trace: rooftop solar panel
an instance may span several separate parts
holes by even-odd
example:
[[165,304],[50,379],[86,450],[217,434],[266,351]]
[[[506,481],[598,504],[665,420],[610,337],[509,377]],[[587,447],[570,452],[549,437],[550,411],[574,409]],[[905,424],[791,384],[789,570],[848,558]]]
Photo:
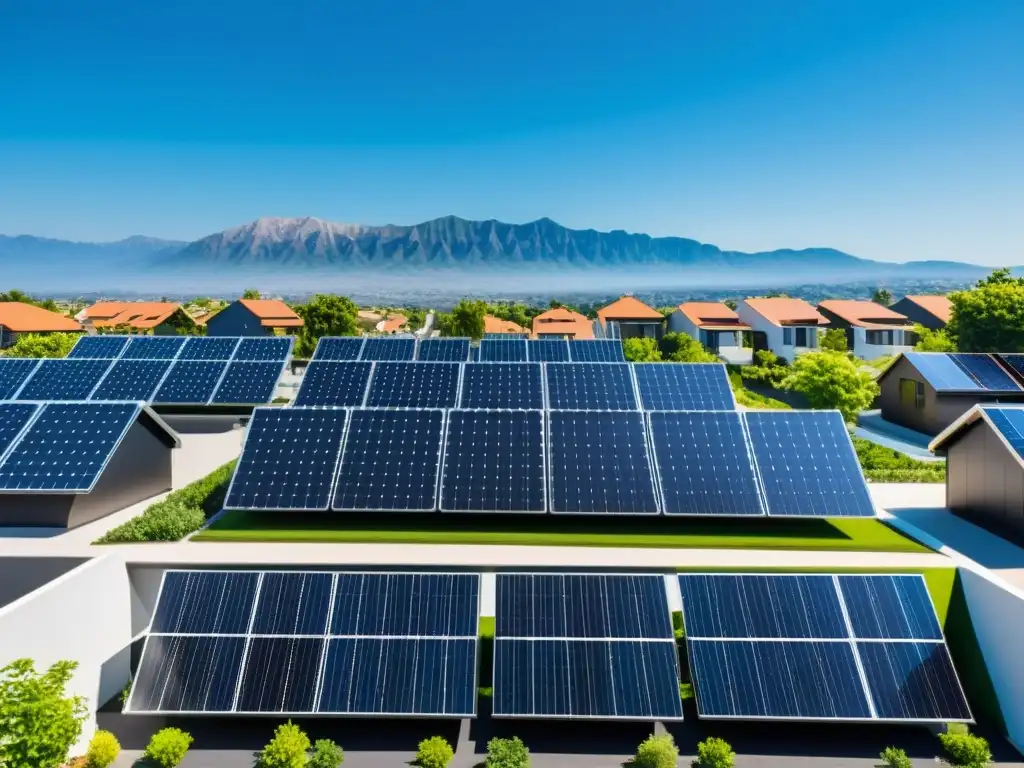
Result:
[[966,373],[945,353],[930,353],[908,352],[903,355],[925,378],[938,391],[976,391],[984,388]]
[[149,629],[150,633],[169,634],[244,634],[248,632],[260,574],[256,572],[220,571],[189,571],[167,570],[164,576],[154,615]]
[[838,577],[838,581],[854,637],[861,639],[909,639],[942,641],[943,637],[933,605],[923,578],[918,575],[851,575]]
[[549,437],[547,442],[549,455],[550,510],[555,513],[610,514],[658,514],[652,470],[650,466],[643,414],[619,412],[554,411],[549,414]]
[[413,408],[454,407],[457,401],[459,378],[462,369],[458,363],[442,362],[395,362],[388,361],[375,363],[369,386],[367,405],[372,407]]
[[115,361],[100,383],[89,398],[94,401],[126,401],[131,400],[150,401],[173,363],[169,360],[122,359]]
[[56,401],[73,401],[86,400],[114,362],[110,360],[87,359],[44,359],[27,380],[22,388],[14,397],[23,400]]
[[346,636],[476,637],[478,629],[478,612],[480,589],[480,576],[472,573],[338,573],[330,635]]
[[419,341],[417,352],[417,359],[421,361],[446,362],[466,362],[470,355],[470,338],[432,338]]
[[573,340],[569,341],[570,359],[574,362],[625,362],[622,344],[620,340],[606,339],[595,339],[593,340]]
[[766,496],[768,515],[776,516],[871,517],[876,513],[847,429],[839,413],[827,411],[798,411],[774,412],[748,411],[744,413],[756,466]]
[[993,356],[985,354],[949,354],[950,359],[982,387],[987,390],[1017,392],[1022,389],[1017,382],[998,364]]
[[182,360],[225,361],[230,360],[241,341],[239,337],[211,336],[207,337],[188,337],[177,359]]
[[633,366],[643,409],[654,410],[734,411],[736,407],[724,364],[714,363],[638,363]]
[[40,359],[8,358],[0,358],[0,400],[7,400],[13,398],[39,365],[41,361]]
[[349,361],[359,359],[365,339],[364,337],[322,337],[318,342],[312,359],[316,361]]
[[529,361],[538,362],[570,362],[568,341],[564,339],[535,339],[527,341],[527,357]]
[[440,506],[443,511],[512,512],[546,512],[544,431],[543,413],[539,411],[479,411],[451,410],[449,414],[445,440]]
[[362,406],[365,401],[367,385],[370,378],[373,363],[369,361],[314,361],[307,366],[294,402],[295,406]]
[[292,337],[243,337],[235,351],[232,361],[248,361],[285,362],[291,354],[293,341]]
[[972,717],[946,645],[941,642],[857,642],[857,649],[878,719],[888,720],[946,722],[971,721]]
[[637,399],[629,365],[624,363],[591,364],[577,363],[550,363],[545,365],[549,408],[553,410],[577,410],[628,411],[637,409]]
[[115,403],[49,403],[44,406],[38,416],[8,453],[0,466],[0,490],[65,493],[87,492],[92,489],[117,446],[139,413],[139,404]]
[[131,693],[124,710],[128,712],[167,712],[226,713],[232,710],[246,644],[245,636],[217,636],[161,635],[154,634],[147,637],[139,666],[134,677]]
[[252,622],[251,633],[258,635],[326,635],[334,578],[332,573],[302,572],[268,572],[263,574]]
[[122,359],[148,360],[165,359],[175,359],[184,345],[186,336],[136,336],[131,339],[120,355]]
[[444,413],[440,410],[358,410],[353,412],[347,432],[332,508],[336,510],[419,511],[432,511],[436,509],[436,494]]
[[290,408],[259,408],[254,410],[245,441],[224,505],[227,509],[326,510],[329,504],[348,412],[343,409],[294,407]]
[[6,453],[20,435],[25,427],[35,415],[39,407],[36,403],[0,403],[0,459]]
[[997,356],[1007,365],[1011,368],[1019,375],[1024,376],[1024,354],[1001,354]]
[[248,643],[234,712],[240,713],[289,713],[312,712],[314,708],[318,676],[326,642],[324,638],[296,637],[251,637]]
[[82,335],[67,356],[69,358],[89,358],[112,359],[118,357],[128,343],[131,337],[116,335]]
[[174,362],[153,398],[155,404],[201,405],[209,402],[227,369],[228,363],[224,361],[179,360]]
[[512,409],[542,409],[544,405],[541,365],[536,363],[478,363],[464,365],[460,402],[461,408]]
[[361,352],[360,359],[378,361],[411,361],[415,359],[416,339],[410,338],[368,337],[365,341]]
[[765,514],[752,460],[739,414],[734,412],[652,412],[648,414],[653,460],[658,478],[662,510],[667,514],[748,516]]
[[479,348],[479,362],[527,362],[527,342],[525,338],[518,337],[516,338],[484,338],[481,342]]
[[269,402],[273,399],[283,368],[283,362],[260,362],[248,361],[240,362],[236,360],[228,363],[226,371],[210,401],[211,404],[235,405],[264,404]]
[[985,412],[995,427],[1019,457],[1024,458],[1024,409],[1006,408],[998,408],[989,406],[985,408]]

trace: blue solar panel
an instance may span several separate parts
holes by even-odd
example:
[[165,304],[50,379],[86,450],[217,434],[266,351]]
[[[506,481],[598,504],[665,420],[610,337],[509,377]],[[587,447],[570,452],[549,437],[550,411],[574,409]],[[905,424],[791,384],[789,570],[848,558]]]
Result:
[[876,513],[847,430],[840,413],[825,411],[801,411],[769,412],[747,411],[745,417],[756,464],[762,483],[770,516],[871,517]]
[[649,462],[643,414],[627,412],[595,412],[565,411],[549,413],[549,452],[550,510],[557,513],[658,514],[652,473]]
[[253,413],[242,454],[238,462],[225,502],[225,508],[246,509],[327,510],[345,427],[347,411],[341,409],[311,408],[258,408]]
[[647,410],[735,411],[735,403],[724,364],[713,363],[643,363],[633,365],[636,376],[642,407]]
[[538,339],[527,341],[527,356],[529,361],[540,362],[566,362],[570,361],[568,341],[564,339]]
[[245,665],[243,669],[234,712],[243,713],[297,713],[312,712],[314,708],[318,676],[326,642],[325,638],[293,637],[251,637],[247,645]]
[[51,403],[44,406],[42,411],[0,465],[0,490],[15,490],[45,492],[82,492],[91,490],[110,457],[139,412],[139,406],[135,404],[91,403]]
[[479,362],[524,362],[528,360],[527,353],[527,342],[525,338],[485,338],[480,342],[479,353]]
[[752,460],[739,414],[734,412],[653,412],[648,415],[655,468],[658,475],[662,510],[667,514],[692,515],[726,515],[741,516],[766,514],[758,487]]
[[1021,388],[1014,380],[996,361],[992,356],[985,354],[949,354],[950,359],[981,386],[986,390],[997,391],[1019,392]]
[[40,359],[6,358],[0,358],[0,400],[7,400],[13,397],[40,364]]
[[263,574],[259,590],[259,594],[252,619],[251,633],[258,635],[326,635],[329,619],[334,577],[332,573],[300,572],[268,572]]
[[282,363],[287,360],[291,352],[293,340],[291,337],[244,337],[236,349],[232,361],[277,361]]
[[226,372],[210,402],[214,404],[231,404],[236,405],[269,403],[273,398],[282,370],[282,362],[245,362],[233,361],[228,364]]
[[321,406],[325,405],[346,406],[363,406],[373,363],[369,361],[312,361],[305,370],[294,404],[298,406]]
[[125,712],[187,712],[219,713],[231,712],[246,644],[245,636],[210,636],[154,635],[147,638]]
[[318,361],[349,361],[358,359],[362,350],[365,339],[361,337],[322,337],[318,342],[312,359]]
[[460,407],[467,408],[510,409],[542,409],[544,405],[541,365],[536,363],[479,363],[464,365]]
[[975,391],[983,389],[973,378],[966,373],[945,353],[930,353],[908,352],[903,355],[937,391]]
[[179,336],[138,336],[132,338],[121,354],[121,358],[141,360],[174,359],[181,350],[185,341],[185,337]]
[[1019,376],[1024,376],[1024,354],[1000,354],[996,356],[1016,372]]
[[444,412],[439,410],[358,410],[353,412],[347,432],[341,465],[332,506],[336,510],[375,510],[432,511],[436,509],[436,495]]
[[212,336],[208,337],[188,337],[178,356],[177,360],[226,361],[231,359],[241,340],[237,337]]
[[411,408],[454,407],[457,402],[460,367],[458,363],[436,362],[377,362],[374,367],[369,386],[367,405],[377,407],[402,407]]
[[943,637],[934,608],[923,577],[919,575],[852,575],[838,577],[840,587],[854,636],[860,639],[908,639],[941,641]]
[[470,338],[434,338],[421,340],[418,345],[417,359],[421,361],[448,362],[464,362],[469,359],[470,351]]
[[255,572],[209,571],[180,571],[168,570],[165,574],[150,628],[150,633],[197,634],[244,634],[248,631],[260,574]]
[[545,457],[543,442],[544,422],[541,411],[468,411],[452,410],[449,414],[445,440],[440,507],[445,511],[510,512],[546,512]]
[[879,719],[946,722],[973,721],[970,711],[945,644],[938,642],[857,642],[857,648],[877,715]]
[[480,594],[480,575],[475,573],[338,573],[330,634],[341,636],[386,636],[477,637],[478,617]]
[[570,359],[574,362],[624,362],[625,358],[621,341],[608,339],[596,339],[594,340],[573,340],[569,341]]
[[89,358],[112,359],[119,356],[131,337],[116,335],[82,335],[67,356],[69,358]]
[[164,404],[205,404],[210,400],[227,368],[228,363],[223,361],[179,361],[174,362],[153,398],[153,403]]
[[170,360],[122,359],[116,361],[90,396],[91,401],[121,401],[134,400],[149,401],[172,365]]
[[415,359],[416,343],[415,338],[401,338],[371,337],[366,339],[361,352],[360,359],[376,361],[411,361]]
[[83,359],[44,359],[17,394],[17,398],[23,400],[59,401],[64,400],[86,400],[112,364],[113,360]]
[[1,403],[0,408],[0,457],[2,457],[15,441],[39,408],[38,404],[30,403]]
[[548,402],[551,410],[637,410],[637,401],[630,366],[624,363],[614,364],[550,363],[545,366],[547,381]]
[[983,409],[995,427],[1007,441],[1020,458],[1024,458],[1024,409],[1014,408],[1002,408],[987,406]]

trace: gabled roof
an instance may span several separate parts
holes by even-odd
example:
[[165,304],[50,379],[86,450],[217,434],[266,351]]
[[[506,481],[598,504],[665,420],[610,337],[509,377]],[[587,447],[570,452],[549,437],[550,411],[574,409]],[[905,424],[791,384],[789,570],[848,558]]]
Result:
[[736,330],[749,330],[749,326],[741,321],[736,312],[722,302],[686,302],[677,306],[680,312],[699,328],[710,329],[718,329],[727,327]]
[[905,299],[915,304],[944,323],[948,323],[951,318],[952,305],[948,297],[941,295],[906,295]]
[[1018,462],[1024,465],[1024,405],[978,404],[967,411],[951,424],[931,441],[928,448],[934,453],[943,453],[974,425],[981,421],[986,422],[1000,438],[1006,447]]
[[527,330],[512,322],[501,319],[488,314],[484,318],[484,332],[487,334],[526,334]]
[[66,331],[73,332],[82,330],[80,324],[74,320],[58,313],[25,303],[24,302],[0,302],[0,325],[15,333],[50,332]]
[[659,312],[632,296],[624,296],[616,301],[598,310],[596,315],[604,323],[617,320],[650,320],[663,321],[664,317]]
[[239,303],[260,320],[261,326],[274,328],[279,327],[301,327],[305,324],[299,315],[281,300],[273,299],[240,299]]
[[953,353],[912,351],[899,354],[876,378],[879,383],[889,376],[901,360],[906,360],[938,394],[965,395],[978,395],[983,399],[996,395],[1002,397],[1013,397],[1015,402],[1024,399],[1024,390],[1018,380],[1020,374],[998,359],[1002,356],[983,353]]
[[826,300],[819,303],[818,307],[832,313],[853,326],[864,327],[871,327],[879,325],[889,328],[896,327],[900,324],[911,326],[911,321],[905,316],[888,308],[868,300]]
[[591,321],[580,313],[564,308],[555,308],[540,314],[535,317],[532,324],[533,336],[537,338],[547,335],[561,336],[566,335],[581,339],[588,339],[593,338],[593,327]]
[[181,304],[169,302],[101,302],[86,309],[86,317],[97,327],[111,327],[126,325],[139,329],[155,328],[163,323],[181,308]]
[[809,303],[801,299],[785,297],[771,297],[769,298],[750,298],[743,300],[748,306],[771,323],[778,326],[799,324],[822,325],[827,325],[828,321]]

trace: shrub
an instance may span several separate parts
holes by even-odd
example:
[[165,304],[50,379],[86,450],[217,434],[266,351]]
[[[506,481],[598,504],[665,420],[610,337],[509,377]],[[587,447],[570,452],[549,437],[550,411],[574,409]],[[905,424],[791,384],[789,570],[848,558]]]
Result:
[[422,768],[446,768],[454,756],[454,751],[447,741],[443,737],[435,736],[420,742],[415,763]]
[[260,754],[259,765],[263,768],[305,768],[308,761],[307,753],[311,745],[308,736],[296,725],[290,721],[277,727],[273,737]]
[[91,739],[86,754],[86,762],[87,768],[107,768],[116,760],[121,748],[119,742],[113,734],[104,730],[98,730]]
[[315,741],[313,752],[308,763],[308,768],[339,768],[344,761],[344,753],[341,747],[331,740],[325,739]]
[[487,754],[485,762],[485,768],[529,768],[530,763],[529,750],[517,736],[510,739],[492,738],[487,745]]
[[888,747],[881,753],[880,758],[883,764],[888,768],[912,768],[912,764],[910,759],[904,750],[893,747]]
[[990,764],[992,758],[988,743],[984,738],[968,733],[946,733],[938,734],[946,755],[948,763],[959,768],[984,768]]
[[671,734],[657,736],[651,736],[639,745],[638,749],[632,764],[638,768],[676,768],[679,753]]
[[715,737],[709,737],[697,745],[697,764],[703,768],[732,768],[735,763],[735,754],[730,746],[725,740]]
[[193,741],[191,735],[177,728],[164,728],[153,735],[144,753],[144,758],[156,764],[162,768],[174,768],[181,763]]

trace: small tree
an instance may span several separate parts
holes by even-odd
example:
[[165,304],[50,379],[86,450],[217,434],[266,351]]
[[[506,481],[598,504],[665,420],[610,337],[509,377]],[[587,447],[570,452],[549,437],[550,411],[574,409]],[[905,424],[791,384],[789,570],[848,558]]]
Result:
[[78,664],[70,661],[57,662],[44,672],[37,672],[31,659],[17,659],[0,670],[0,766],[7,768],[55,768],[66,761],[70,749],[80,737],[86,710],[82,697],[66,695],[66,688]]
[[260,754],[259,765],[263,768],[305,768],[308,761],[307,754],[311,745],[309,738],[300,727],[290,721],[277,727],[273,737]]
[[657,736],[651,736],[641,743],[633,760],[633,765],[637,768],[676,768],[678,760],[679,752],[670,733]]
[[249,288],[244,290],[242,295],[242,299],[249,300],[258,300],[262,297],[258,289],[253,288]]
[[934,352],[957,352],[957,345],[945,330],[941,329],[937,330],[930,329],[918,324],[919,325],[915,325],[914,332],[917,338],[915,346],[915,351]]
[[825,331],[820,340],[820,347],[824,350],[839,352],[846,352],[848,349],[848,343],[845,330],[840,328],[833,328]]
[[946,756],[946,762],[957,768],[985,768],[992,762],[992,757],[988,743],[984,738],[965,732],[948,732],[939,734],[939,738]]
[[453,309],[451,313],[439,317],[442,334],[447,336],[468,337],[478,340],[484,336],[485,318],[487,306],[483,301],[463,299]]
[[676,332],[669,332],[664,335],[659,343],[663,359],[673,362],[718,362],[718,358],[703,347],[700,342],[687,334]]
[[419,743],[416,759],[416,764],[422,768],[447,768],[454,755],[454,751],[448,742],[443,737],[435,736],[424,740]]
[[300,332],[296,348],[296,355],[307,357],[312,355],[320,338],[327,336],[353,336],[358,334],[358,306],[347,297],[328,294],[315,294],[307,304],[295,307],[295,311],[303,320],[304,325]]
[[703,768],[732,768],[735,763],[735,754],[730,746],[725,740],[715,737],[709,737],[697,745],[697,764]]
[[873,293],[872,298],[872,302],[888,307],[892,302],[893,297],[890,291],[883,287],[878,287]]
[[176,768],[184,758],[193,742],[191,735],[177,728],[164,728],[153,735],[144,753],[145,758],[163,768]]
[[782,382],[782,387],[802,393],[807,399],[812,408],[825,409],[838,409],[846,421],[852,422],[860,412],[870,407],[880,389],[870,373],[863,371],[845,354],[824,351],[803,354],[797,357],[789,373]]
[[98,730],[91,739],[86,754],[86,760],[87,768],[108,768],[116,759],[120,752],[121,747],[115,736],[108,731]]
[[493,738],[488,742],[485,768],[529,768],[530,764],[529,750],[518,736],[510,739]]
[[306,768],[339,768],[344,761],[344,753],[341,747],[331,740],[326,739],[322,739],[315,742],[313,751]]
[[984,280],[980,281],[974,289],[952,293],[949,297],[952,307],[952,315],[946,330],[961,352],[1024,352],[1024,280],[1010,277],[1008,270],[998,270]]
[[50,333],[48,334],[26,334],[20,335],[14,345],[4,351],[6,355],[14,357],[39,358],[61,358],[66,357],[79,338],[80,334],[74,333]]
[[912,768],[912,762],[904,750],[893,747],[887,747],[880,755],[881,761],[886,768]]
[[662,360],[662,355],[657,342],[654,338],[630,338],[623,341],[623,353],[627,361],[634,362],[657,362]]

